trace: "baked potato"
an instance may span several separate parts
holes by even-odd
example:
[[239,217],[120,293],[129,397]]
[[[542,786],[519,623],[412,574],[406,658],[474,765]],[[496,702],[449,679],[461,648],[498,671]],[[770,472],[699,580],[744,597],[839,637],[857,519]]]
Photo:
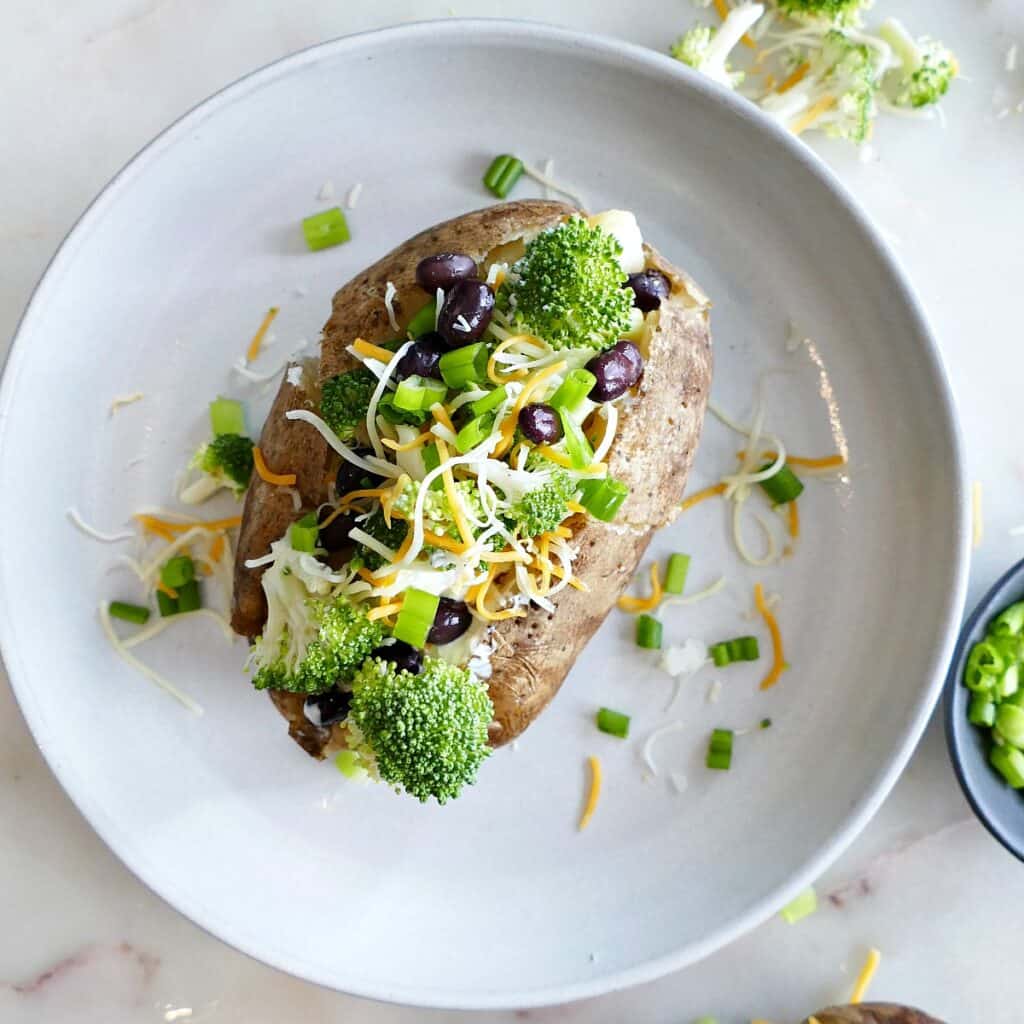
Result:
[[[712,371],[708,300],[693,280],[644,243],[632,215],[614,211],[591,219],[560,201],[527,200],[492,206],[436,225],[406,241],[336,292],[318,360],[288,371],[258,443],[268,467],[296,475],[293,491],[255,477],[246,498],[235,566],[232,626],[253,641],[257,684],[268,624],[268,579],[278,542],[310,512],[320,517],[318,558],[344,577],[396,636],[407,635],[408,588],[399,611],[386,611],[396,594],[384,591],[364,597],[390,567],[408,570],[397,535],[381,549],[400,557],[392,566],[379,564],[377,541],[404,516],[404,541],[432,543],[431,566],[476,550],[475,574],[456,570],[454,590],[424,585],[440,599],[426,650],[465,665],[473,658],[492,705],[486,739],[493,748],[517,737],[552,700],[580,652],[632,577],[653,533],[676,516],[704,418]],[[297,742],[318,759],[352,745],[352,717],[317,714],[323,679],[310,683],[308,674],[300,685],[265,683]],[[348,438],[325,431],[327,392],[371,367],[383,415],[373,415]],[[531,471],[563,488],[564,516],[531,537],[513,519],[539,490],[511,498]],[[454,458],[455,470],[435,467],[439,498],[417,490],[424,466],[404,485],[397,470],[430,449]],[[419,330],[437,278],[443,282],[426,334],[395,347],[411,323]],[[472,353],[483,348],[475,370],[446,371],[444,353]],[[325,515],[345,505],[353,470],[374,486],[351,489],[352,515],[327,523]],[[557,275],[576,275],[573,311],[553,314],[571,290]],[[575,405],[559,404],[557,386],[571,378],[577,389]],[[342,522],[356,523],[348,538],[325,540]],[[505,404],[465,421],[497,395]],[[439,412],[428,397],[449,390]],[[494,432],[467,455],[466,447],[488,430]],[[449,490],[473,487],[472,503]],[[474,453],[487,461],[489,480],[473,461]],[[365,534],[373,523],[380,530],[372,545]],[[571,234],[586,255],[568,251]],[[443,612],[452,620],[436,637]],[[543,318],[551,343],[535,323]]]
[[940,1021],[919,1010],[903,1005],[875,1003],[861,1003],[863,1004],[825,1008],[805,1020],[803,1024],[813,1024],[814,1019],[820,1024],[944,1024]]

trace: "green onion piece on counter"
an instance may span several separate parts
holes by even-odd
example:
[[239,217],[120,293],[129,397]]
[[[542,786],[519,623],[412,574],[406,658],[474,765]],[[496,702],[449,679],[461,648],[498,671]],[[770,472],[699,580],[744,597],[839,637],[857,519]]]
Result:
[[405,412],[416,412],[428,410],[433,404],[444,401],[447,391],[445,383],[429,378],[416,375],[411,375],[400,381],[392,397],[395,409]]
[[410,588],[405,591],[402,607],[398,614],[393,632],[394,637],[418,648],[425,646],[429,632],[433,625],[439,602],[438,596],[416,588]]
[[780,915],[788,924],[794,924],[814,913],[818,908],[817,894],[814,888],[810,887],[795,898],[780,911]]
[[593,449],[582,428],[564,407],[557,410],[563,427],[565,450],[571,461],[573,468],[580,470],[589,466],[592,462],[594,455]]
[[489,415],[482,415],[468,422],[458,433],[456,437],[456,446],[461,454],[464,454],[482,442],[491,434],[493,427],[493,417]]
[[192,612],[198,610],[201,606],[201,601],[199,585],[198,581],[193,580],[177,588],[178,596],[178,612],[183,613]]
[[557,410],[565,409],[571,412],[583,398],[587,397],[596,383],[596,375],[583,368],[578,368],[570,371],[547,403]]
[[728,644],[724,641],[710,645],[708,653],[716,667],[726,667],[731,663],[732,659]]
[[1024,747],[1024,709],[1010,704],[1001,704],[995,712],[995,727],[1007,742],[1018,748]]
[[709,647],[709,654],[716,667],[724,667],[735,662],[744,661],[756,661],[759,657],[759,644],[756,637],[744,636],[714,644]]
[[317,519],[313,513],[309,513],[290,526],[289,535],[290,542],[293,549],[300,552],[312,553],[317,548],[319,527]]
[[623,739],[628,739],[631,716],[603,707],[598,710],[596,717],[596,723],[599,730],[607,734]]
[[984,727],[991,727],[995,724],[996,716],[996,705],[986,693],[974,693],[971,698],[968,713],[969,721],[973,724]]
[[743,636],[731,642],[738,653],[734,660],[751,661],[759,660],[759,644],[757,638],[752,636]]
[[761,730],[767,729],[771,727],[773,723],[771,718],[765,718],[760,721],[759,726]]
[[[760,482],[761,486],[775,505],[780,505],[788,503],[796,499],[804,491],[804,486],[789,467],[784,464],[780,471],[773,476]],[[767,463],[761,467],[762,471],[770,467],[773,463]]]
[[335,207],[302,219],[302,229],[308,248],[312,251],[317,251],[344,243],[350,240],[350,233],[344,213],[340,208]]
[[1006,745],[1002,746],[994,746],[990,753],[990,762],[1000,773],[1012,788],[1017,789],[1024,788],[1024,753],[1012,747]]
[[169,617],[179,613],[179,600],[171,597],[162,590],[156,590],[156,596],[158,609],[162,617]]
[[335,759],[335,764],[342,775],[351,780],[364,779],[368,774],[358,754],[353,751],[345,749],[339,752]]
[[662,648],[663,625],[658,619],[646,614],[641,614],[636,621],[636,643],[640,648],[657,650]]
[[147,622],[151,614],[149,608],[120,601],[109,602],[108,610],[111,617],[141,625]]
[[417,338],[434,331],[436,325],[437,309],[435,298],[416,313],[409,322],[407,330],[410,337]]
[[194,579],[195,575],[195,569],[193,561],[189,556],[179,555],[171,558],[163,565],[160,571],[161,582],[167,587],[176,590]]
[[496,410],[508,397],[507,388],[503,385],[491,391],[485,396],[469,404],[469,408],[473,417],[477,417]]
[[219,397],[209,404],[209,412],[212,432],[215,436],[230,434],[246,435],[246,429],[244,409],[241,403],[235,400]]
[[444,354],[439,361],[438,366],[445,383],[450,387],[455,389],[487,380],[487,367],[489,355],[486,343],[478,342],[468,345],[462,346]]
[[580,502],[587,510],[589,514],[604,522],[611,522],[629,494],[629,488],[621,482],[610,477],[580,481]]
[[988,631],[991,636],[1018,635],[1024,632],[1024,600],[1008,607],[990,623]]
[[664,585],[664,589],[666,593],[678,595],[683,593],[690,564],[690,556],[686,554],[676,553],[669,557]]
[[[425,470],[428,473],[436,469],[440,466],[440,458],[436,443],[433,442],[424,446],[422,454]],[[439,490],[443,489],[443,479],[439,476],[432,480],[429,490]]]
[[706,766],[713,770],[729,770],[731,764],[734,732],[731,730],[715,729],[712,733],[706,759]]
[[1005,660],[993,642],[988,639],[975,644],[970,653],[965,673],[965,683],[972,691],[987,691],[994,688],[999,678],[1005,670]]
[[377,411],[386,421],[394,424],[421,425],[427,418],[428,412],[422,409],[414,410],[402,410],[395,407],[394,400],[394,393],[385,391],[378,404]]
[[497,198],[504,199],[523,173],[523,162],[514,156],[507,153],[494,158],[483,178],[483,183]]

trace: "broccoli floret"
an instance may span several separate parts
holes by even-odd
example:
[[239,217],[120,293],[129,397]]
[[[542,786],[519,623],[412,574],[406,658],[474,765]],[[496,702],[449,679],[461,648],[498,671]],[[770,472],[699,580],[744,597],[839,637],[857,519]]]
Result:
[[255,669],[253,683],[257,689],[274,689],[311,694],[323,693],[339,683],[346,683],[384,638],[383,626],[369,619],[343,597],[324,600],[308,596],[298,605],[292,605],[288,610],[289,620],[279,629],[267,630],[264,638],[257,639],[250,656],[250,665]]
[[512,283],[504,286],[502,291],[514,325],[540,336],[555,349],[574,348],[604,348],[629,325],[633,294],[623,287],[627,276],[620,266],[621,245],[613,236],[576,216],[561,225],[540,234],[527,245],[525,255],[513,265]]
[[[358,524],[359,528],[379,542],[392,549],[397,550],[405,539],[408,527],[405,521],[392,517],[390,527],[387,523],[381,510],[376,508],[366,519]],[[362,556],[365,565],[372,571],[383,567],[384,559],[380,554],[367,547],[359,545],[358,554]]]
[[955,55],[941,43],[928,37],[915,40],[898,20],[890,19],[881,27],[880,34],[889,44],[900,62],[900,67],[887,72],[883,84],[888,98],[895,106],[917,108],[937,103],[948,90],[959,69]]
[[365,419],[370,400],[378,380],[371,371],[363,367],[329,378],[323,385],[320,412],[325,421],[341,440],[348,441],[353,437]]
[[872,6],[873,0],[775,0],[776,7],[783,13],[796,20],[812,22],[824,21],[836,26],[850,25],[859,23],[861,12]]
[[866,44],[855,42],[839,30],[831,29],[822,37],[821,46],[807,57],[809,68],[807,75],[788,92],[770,94],[761,104],[763,109],[796,132],[812,128],[823,131],[830,136],[861,143],[869,137],[877,110],[876,96],[878,89],[879,62],[876,50]]
[[352,746],[383,781],[425,803],[431,796],[442,804],[457,797],[464,786],[474,783],[479,768],[490,752],[487,729],[495,713],[486,688],[467,671],[439,659],[427,658],[418,676],[397,669],[393,663],[369,658],[352,679],[353,697],[347,722]]
[[745,3],[731,10],[719,29],[696,25],[678,39],[670,48],[672,56],[710,78],[730,88],[735,88],[742,83],[745,76],[742,71],[733,71],[728,62],[729,55],[745,34],[764,15],[764,5],[757,3]]
[[[442,489],[429,489],[424,500],[424,524],[431,532],[448,536],[454,539],[460,539],[460,533],[456,524],[446,492]],[[471,519],[481,520],[485,518],[483,507],[476,482],[472,480],[464,480],[455,482],[455,488],[461,498],[463,508]],[[394,509],[407,518],[412,516],[421,486],[420,481],[409,481],[393,505]]]
[[236,498],[240,499],[249,485],[254,465],[252,453],[253,441],[247,437],[237,434],[222,434],[214,437],[198,449],[190,461],[189,468],[199,470],[203,475],[183,489],[180,495],[182,501],[189,504],[197,504],[206,500],[223,488],[232,490]]
[[553,473],[550,479],[539,487],[527,492],[522,499],[511,507],[510,514],[515,521],[518,532],[523,536],[535,536],[552,530],[562,522],[568,514],[567,503],[575,491],[576,486],[571,477],[562,470]]

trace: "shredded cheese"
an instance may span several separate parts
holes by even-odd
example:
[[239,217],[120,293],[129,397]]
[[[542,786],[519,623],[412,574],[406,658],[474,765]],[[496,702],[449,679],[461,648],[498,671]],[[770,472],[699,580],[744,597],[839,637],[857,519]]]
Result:
[[592,755],[588,759],[590,771],[590,783],[586,803],[578,824],[578,830],[582,831],[586,828],[592,818],[598,803],[602,786],[602,771],[600,759]]
[[660,568],[658,562],[652,562],[650,569],[650,576],[652,592],[648,598],[639,598],[623,595],[618,600],[618,606],[620,610],[631,613],[650,612],[656,609],[660,603],[663,595],[662,583],[660,575]]
[[805,61],[797,66],[794,70],[778,87],[775,91],[780,95],[786,93],[805,78],[810,69],[810,64]]
[[430,411],[436,422],[443,426],[454,435],[456,433],[454,425],[451,419],[442,403],[438,402],[430,407]]
[[246,352],[246,362],[250,364],[256,360],[260,353],[266,335],[272,323],[279,311],[278,307],[270,307],[264,317],[258,329],[251,340]]
[[[790,465],[809,469],[822,470],[842,468],[847,465],[848,459],[845,454],[837,453],[829,456],[810,458],[786,453],[786,462]],[[761,458],[775,460],[778,456],[774,450],[763,451]],[[744,449],[736,453],[739,459],[745,459],[747,454]]]
[[461,498],[455,487],[454,477],[451,468],[448,464],[448,453],[447,446],[443,440],[438,439],[436,443],[444,489],[452,515],[464,543],[468,546],[472,545],[474,538],[472,531],[466,520]]
[[498,370],[497,357],[513,345],[524,342],[544,344],[533,335],[525,334],[517,334],[509,337],[500,343],[490,355],[487,366],[487,373],[490,380],[498,386],[512,380],[519,380],[527,376],[529,371],[523,368],[518,368],[503,375],[499,374]]
[[[380,458],[370,461],[359,456],[339,439],[337,435],[320,417],[305,409],[296,409],[285,413],[286,418],[290,420],[300,420],[314,427],[337,454],[358,468],[376,475],[394,478],[400,476],[402,472],[400,468],[384,459]],[[396,356],[400,356],[404,350],[400,349]]]
[[825,96],[812,105],[799,119],[790,126],[791,132],[795,135],[799,135],[814,125],[823,115],[836,106],[837,102],[836,98],[831,96]]
[[851,1004],[856,1005],[861,1003],[881,960],[881,954],[877,949],[871,948],[855,984],[850,1000]]
[[197,529],[211,531],[221,531],[240,527],[242,520],[241,516],[230,517],[214,520],[206,520],[184,519],[180,522],[175,522],[147,513],[136,513],[133,517],[146,532],[161,534],[181,534]]
[[402,610],[402,602],[396,602],[391,604],[382,604],[366,613],[368,620],[372,621],[389,616]]
[[560,360],[537,371],[523,383],[523,387],[515,402],[511,411],[502,423],[500,428],[501,440],[495,450],[495,455],[500,456],[511,446],[518,420],[519,414],[528,402],[529,398],[546,382],[554,375],[563,371],[567,368],[567,364],[564,360]]
[[388,350],[367,341],[361,338],[357,338],[350,347],[357,353],[365,357],[375,359],[387,365],[392,360],[394,353]]
[[131,539],[135,536],[132,532],[126,531],[118,533],[107,533],[94,528],[83,520],[76,508],[70,506],[66,511],[66,513],[71,522],[82,532],[96,540],[105,543],[116,543]]
[[395,313],[393,303],[398,291],[392,281],[388,281],[386,285],[384,300],[390,326],[395,333],[400,333],[400,328]]
[[[431,546],[440,548],[458,554],[463,554],[470,548],[465,542],[460,542],[444,535],[440,535],[424,528],[424,542]],[[492,556],[488,556],[490,560],[500,560]]]
[[[725,0],[713,0],[716,11],[721,19],[725,21],[731,12],[731,9]],[[756,50],[757,46],[750,34],[745,34],[741,39],[742,44],[750,49]]]
[[797,500],[793,499],[788,503],[787,522],[789,535],[794,540],[798,538],[800,533],[800,521]]
[[432,439],[430,432],[426,432],[420,434],[408,442],[401,444],[388,438],[382,439],[382,444],[391,450],[397,452],[406,452],[414,450],[430,442]]
[[782,637],[776,618],[766,602],[762,585],[758,582],[754,588],[754,596],[756,606],[770,632],[773,650],[773,662],[771,668],[760,684],[760,689],[766,690],[774,686],[787,666],[785,661]]
[[130,405],[142,400],[146,396],[140,390],[132,393],[115,397],[111,402],[109,408],[109,416],[113,417],[116,412],[122,407]]
[[256,472],[264,482],[276,486],[289,487],[294,485],[297,481],[297,477],[295,473],[280,474],[272,472],[267,466],[262,452],[259,446],[253,446],[252,453]]
[[693,507],[710,498],[724,494],[727,488],[727,484],[723,483],[719,483],[706,488],[687,498],[681,503],[680,507],[682,511],[686,511]]
[[653,756],[655,746],[658,740],[667,735],[675,732],[682,731],[685,727],[685,723],[681,721],[676,721],[654,731],[645,742],[642,751],[642,756],[646,766],[652,775],[656,777],[660,774]]

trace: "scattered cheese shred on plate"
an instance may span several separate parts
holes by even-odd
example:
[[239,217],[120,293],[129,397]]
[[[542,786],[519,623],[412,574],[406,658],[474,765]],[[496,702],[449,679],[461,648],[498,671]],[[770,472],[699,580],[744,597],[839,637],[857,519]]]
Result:
[[600,796],[602,784],[602,773],[601,762],[597,757],[592,755],[588,759],[590,770],[590,785],[586,803],[578,825],[578,830],[582,831],[587,827],[596,809]]
[[270,307],[264,317],[258,329],[249,344],[246,354],[246,362],[250,364],[255,361],[260,352],[266,336],[271,324],[277,315],[279,311],[278,307]]
[[850,999],[851,1004],[859,1004],[863,999],[880,963],[881,955],[877,949],[871,948],[859,975]]
[[79,530],[95,540],[105,543],[116,543],[133,539],[134,533],[127,531],[116,533],[107,533],[99,530],[85,522],[76,508],[72,506],[66,510],[67,517]]
[[656,609],[660,603],[663,595],[662,583],[660,575],[660,568],[658,562],[652,562],[650,569],[650,576],[652,592],[648,598],[638,598],[625,595],[618,598],[618,606],[620,610],[631,613],[640,612],[650,612]]
[[704,489],[685,499],[680,506],[682,511],[686,511],[706,500],[712,497],[722,495],[727,488],[727,484],[723,483],[719,483]]
[[109,408],[109,414],[111,417],[121,408],[139,402],[146,396],[140,390],[132,393],[120,396],[116,396],[111,402]]
[[773,663],[769,672],[762,681],[760,687],[763,691],[774,686],[787,666],[785,662],[782,637],[776,618],[766,602],[762,585],[758,582],[754,588],[755,605],[765,622],[771,635],[773,650]]

